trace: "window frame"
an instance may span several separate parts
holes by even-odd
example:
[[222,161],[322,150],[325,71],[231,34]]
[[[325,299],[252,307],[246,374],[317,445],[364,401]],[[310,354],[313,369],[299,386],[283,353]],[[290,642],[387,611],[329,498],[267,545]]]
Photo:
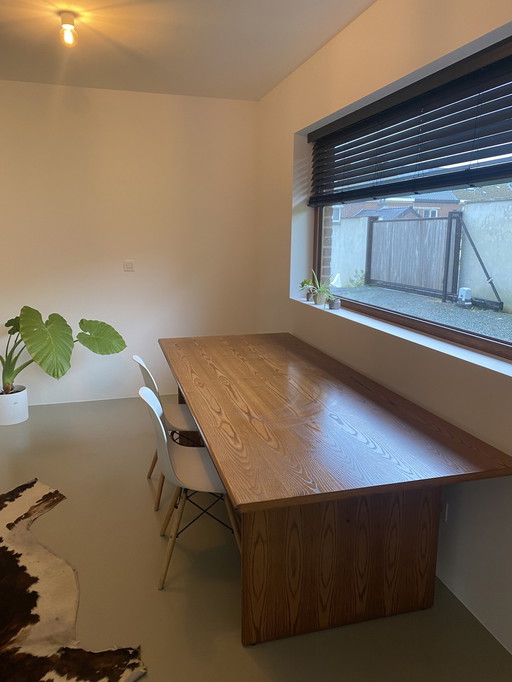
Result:
[[[341,301],[341,308],[365,315],[389,323],[396,325],[474,350],[503,358],[512,361],[512,342],[508,343],[504,341],[491,337],[448,325],[438,323],[414,316],[373,305],[356,301],[342,296],[337,296]],[[313,269],[317,272],[321,272],[322,265],[323,219],[323,206],[314,207],[314,238]]]
[[[505,79],[512,59],[512,36],[504,39],[377,100],[313,130],[308,133],[308,142],[314,143],[311,193],[308,205],[314,210],[314,226],[313,269],[322,275],[323,213],[324,208],[342,203],[403,194],[417,194],[419,199],[422,193],[471,185],[474,180],[476,185],[506,182],[512,186],[512,159],[500,161],[494,167],[488,166],[473,178],[457,172],[414,181],[403,181],[395,195],[393,180],[401,175],[392,175],[387,186],[385,178],[381,185],[372,187],[363,181],[359,190],[357,183],[350,185],[351,171],[347,171],[346,180],[335,159],[341,159],[339,149],[354,139],[355,148],[347,147],[348,151],[354,153],[357,167],[364,155],[357,143],[367,133],[371,136],[377,133],[382,119],[384,127],[392,120],[401,128],[419,102],[428,109],[430,105],[429,97],[433,97],[434,108],[447,91],[451,92],[453,83],[460,84],[462,93],[468,82],[478,88],[480,80],[484,89],[487,85],[486,74],[500,72]],[[480,352],[512,361],[512,341],[507,341],[388,309],[338,296],[341,300],[343,308]],[[512,79],[505,84],[509,97],[512,92]],[[401,122],[396,112],[406,117]]]

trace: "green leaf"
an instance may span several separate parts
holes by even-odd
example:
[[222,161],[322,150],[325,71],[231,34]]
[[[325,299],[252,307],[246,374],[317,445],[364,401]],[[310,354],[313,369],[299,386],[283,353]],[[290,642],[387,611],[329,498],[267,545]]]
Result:
[[11,335],[18,333],[19,333],[20,319],[19,315],[17,317],[9,319],[5,324],[5,326],[8,330],[8,334]]
[[41,314],[36,310],[25,305],[20,311],[20,334],[28,352],[34,361],[48,374],[57,379],[63,376],[70,368],[70,363],[73,346],[73,340],[71,328],[63,317],[55,313],[50,314],[47,321],[43,322]]
[[117,353],[126,348],[126,344],[122,336],[110,325],[102,321],[81,319],[79,323],[80,329],[83,331],[77,334],[77,340],[88,349],[95,353],[104,355]]

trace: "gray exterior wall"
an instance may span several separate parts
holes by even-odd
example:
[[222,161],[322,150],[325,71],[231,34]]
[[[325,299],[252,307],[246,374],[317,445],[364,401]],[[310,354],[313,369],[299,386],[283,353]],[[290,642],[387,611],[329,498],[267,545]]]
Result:
[[[495,201],[491,202],[466,204],[463,209],[463,219],[504,304],[504,310],[512,314],[512,279],[511,275],[512,259],[512,201]],[[495,301],[495,297],[474,252],[467,238],[463,235],[461,250],[461,263],[459,283],[460,287],[471,287],[473,296]]]

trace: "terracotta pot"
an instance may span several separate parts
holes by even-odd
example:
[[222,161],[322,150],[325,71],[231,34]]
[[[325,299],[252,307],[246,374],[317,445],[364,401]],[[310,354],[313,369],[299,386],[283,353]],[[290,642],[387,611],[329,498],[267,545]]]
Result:
[[28,409],[28,393],[25,386],[17,385],[13,393],[5,394],[0,394],[0,425],[10,425],[19,423],[27,420],[29,416]]

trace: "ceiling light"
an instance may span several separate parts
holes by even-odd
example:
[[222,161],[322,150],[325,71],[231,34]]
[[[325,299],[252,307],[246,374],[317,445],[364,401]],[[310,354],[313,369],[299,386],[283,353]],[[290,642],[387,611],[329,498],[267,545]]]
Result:
[[63,45],[67,47],[74,47],[78,41],[78,37],[75,28],[75,16],[73,12],[60,12],[61,23],[62,27],[60,31],[60,39]]

